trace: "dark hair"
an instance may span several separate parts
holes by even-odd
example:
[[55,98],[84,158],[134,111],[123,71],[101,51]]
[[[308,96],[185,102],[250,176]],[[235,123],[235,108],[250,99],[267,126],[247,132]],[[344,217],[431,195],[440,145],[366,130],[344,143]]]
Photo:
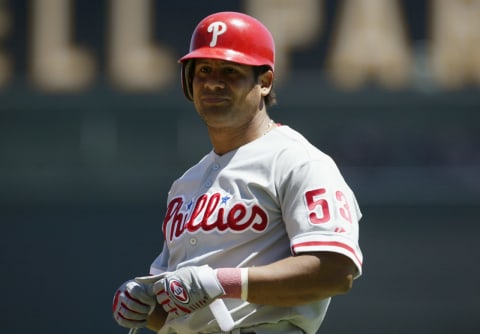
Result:
[[[277,101],[276,94],[272,86],[270,93],[266,96],[264,98],[265,105],[268,107],[273,106],[277,104]],[[272,69],[269,66],[265,65],[262,66],[254,66],[254,73],[257,78],[262,74]]]

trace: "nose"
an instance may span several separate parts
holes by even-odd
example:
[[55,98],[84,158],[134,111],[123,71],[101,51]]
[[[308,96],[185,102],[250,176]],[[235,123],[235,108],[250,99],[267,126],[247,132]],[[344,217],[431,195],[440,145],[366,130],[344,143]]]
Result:
[[225,84],[223,80],[217,74],[211,73],[206,79],[204,83],[205,88],[206,88],[213,91],[220,89],[223,89],[225,86]]

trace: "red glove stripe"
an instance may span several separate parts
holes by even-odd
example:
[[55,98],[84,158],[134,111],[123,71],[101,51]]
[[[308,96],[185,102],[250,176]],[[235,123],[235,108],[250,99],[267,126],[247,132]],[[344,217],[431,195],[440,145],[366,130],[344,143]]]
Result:
[[177,308],[186,313],[190,313],[193,312],[189,309],[181,306],[182,305],[176,304],[174,304],[178,307]]
[[125,291],[125,295],[132,300],[137,302],[142,305],[149,307],[150,305],[144,303],[130,295],[128,291]]
[[123,319],[127,321],[135,322],[139,323],[143,323],[145,321],[143,320],[136,320],[127,318],[120,313],[116,314]]
[[166,290],[164,289],[161,290],[156,293],[156,295],[159,295],[163,293],[166,293]]
[[119,298],[119,296],[121,292],[122,291],[118,290],[115,295],[114,298],[113,304],[112,307],[112,311],[113,313],[116,309],[118,304]]
[[143,314],[141,313],[136,311],[129,308],[128,308],[126,304],[122,302],[121,305],[122,307],[133,313],[139,314]]

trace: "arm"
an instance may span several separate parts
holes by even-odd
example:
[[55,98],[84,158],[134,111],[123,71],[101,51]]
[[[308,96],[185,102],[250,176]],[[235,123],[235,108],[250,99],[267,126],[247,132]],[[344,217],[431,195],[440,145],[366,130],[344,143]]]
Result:
[[[277,306],[295,306],[309,303],[336,295],[348,292],[351,288],[356,268],[352,260],[345,256],[334,252],[306,253],[286,258],[264,266],[244,268],[221,268],[214,270],[207,265],[199,267],[193,266],[185,267],[164,276],[153,284],[152,289],[157,299],[157,310],[160,303],[165,311],[158,313],[156,309],[151,317],[152,328],[157,328],[162,326],[165,320],[165,312],[174,313],[179,316],[193,312],[210,304],[217,298],[242,298],[242,286],[248,283],[248,293],[247,300],[252,303]],[[169,281],[175,281],[175,286],[180,286],[189,296],[187,303],[176,297],[176,293],[172,289]],[[248,271],[248,282],[241,277],[244,271]]]
[[352,261],[345,256],[337,253],[320,252],[316,253],[308,253],[283,259],[268,265],[249,268],[248,281],[248,302],[259,304],[281,306],[292,306],[304,304],[341,294],[347,293],[351,289],[356,268]]

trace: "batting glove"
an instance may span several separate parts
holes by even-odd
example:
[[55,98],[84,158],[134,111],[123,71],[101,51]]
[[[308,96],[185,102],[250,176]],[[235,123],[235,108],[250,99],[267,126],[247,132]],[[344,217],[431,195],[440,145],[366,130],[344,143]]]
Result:
[[143,285],[133,280],[131,280],[122,284],[116,292],[114,297],[112,309],[114,318],[120,326],[128,328],[138,328],[145,327],[147,322],[147,318],[154,309],[156,304],[156,299],[154,293],[147,293],[147,288]]
[[174,272],[167,273],[159,280],[153,284],[153,291],[156,295],[157,302],[163,307],[166,312],[180,316],[191,313],[212,303],[218,297],[225,295],[225,292],[217,278],[215,271],[207,265],[199,267],[191,266],[182,268]]

